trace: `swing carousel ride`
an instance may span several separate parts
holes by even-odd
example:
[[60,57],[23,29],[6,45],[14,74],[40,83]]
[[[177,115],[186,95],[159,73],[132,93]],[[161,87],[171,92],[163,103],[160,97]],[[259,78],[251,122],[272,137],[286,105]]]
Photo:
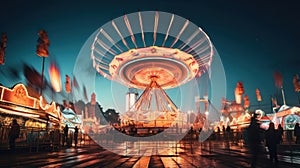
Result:
[[142,93],[129,108],[129,109],[120,115],[123,127],[131,121],[137,126],[144,127],[158,127],[167,128],[175,125],[179,125],[183,126],[186,122],[186,113],[181,111],[171,99],[166,92],[166,90],[180,87],[198,78],[203,74],[207,72],[211,64],[214,52],[212,43],[206,33],[200,28],[188,20],[173,14],[162,12],[147,11],[134,13],[117,18],[106,24],[99,29],[96,34],[91,47],[91,57],[93,66],[100,75],[109,80],[117,82],[126,87],[142,90]]

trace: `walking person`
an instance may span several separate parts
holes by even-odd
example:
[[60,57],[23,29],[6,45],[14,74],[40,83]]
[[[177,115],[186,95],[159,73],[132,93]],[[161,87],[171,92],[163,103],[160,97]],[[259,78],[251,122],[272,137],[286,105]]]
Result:
[[68,131],[69,129],[67,124],[64,128],[64,132],[63,141],[63,147],[65,143],[68,145]]
[[222,137],[224,141],[226,138],[226,129],[224,125],[222,127]]
[[278,161],[277,154],[277,145],[278,145],[280,140],[279,133],[276,129],[275,131],[275,127],[273,122],[272,121],[269,125],[269,127],[265,134],[266,141],[266,145],[268,148],[269,153],[269,157],[271,165],[277,165]]
[[9,132],[9,144],[10,150],[13,150],[11,151],[15,150],[15,141],[19,136],[20,131],[20,127],[19,124],[18,124],[16,119],[13,119],[12,123],[11,124],[11,128]]
[[279,143],[282,144],[283,142],[283,133],[284,131],[282,126],[281,125],[280,123],[278,126],[278,130],[277,128],[279,136]]
[[77,147],[78,139],[78,128],[76,125],[74,129],[75,130],[74,133],[74,139],[75,147]]
[[228,124],[226,128],[227,140],[230,141],[232,140],[231,129],[229,125]]
[[248,142],[251,153],[251,168],[255,168],[257,164],[257,159],[258,155],[261,151],[261,131],[260,126],[255,116],[251,118],[251,121],[249,127],[247,129],[247,134]]
[[294,130],[294,135],[296,138],[295,144],[296,142],[296,144],[300,144],[300,128],[299,123],[296,123]]

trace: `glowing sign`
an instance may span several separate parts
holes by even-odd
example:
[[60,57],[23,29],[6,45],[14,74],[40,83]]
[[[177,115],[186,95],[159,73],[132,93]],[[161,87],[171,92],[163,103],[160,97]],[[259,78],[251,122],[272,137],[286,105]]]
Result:
[[1,90],[0,89],[1,93],[0,101],[13,103],[14,104],[21,105],[32,108],[38,109],[38,100],[35,98],[29,96],[26,87],[22,84],[18,84],[14,86],[13,89],[9,89],[2,86],[0,86]]

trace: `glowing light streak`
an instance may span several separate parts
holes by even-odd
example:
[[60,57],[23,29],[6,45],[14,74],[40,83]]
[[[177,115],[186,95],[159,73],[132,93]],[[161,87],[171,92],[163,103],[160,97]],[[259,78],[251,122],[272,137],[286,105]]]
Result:
[[189,20],[186,20],[185,24],[184,25],[179,33],[173,43],[170,47],[171,48],[174,46],[179,39],[182,34],[188,25],[189,24]]
[[211,57],[210,53],[207,53],[207,54],[201,57],[193,58],[197,60],[202,60],[209,59]]
[[62,87],[60,73],[58,67],[54,64],[56,63],[51,62],[49,70],[49,74],[51,83],[54,91],[56,92],[60,92],[62,91]]
[[112,21],[112,25],[122,40],[123,43],[127,48],[129,51],[130,49],[127,44],[127,43],[121,33],[118,28],[114,22],[115,21]]
[[211,63],[206,59],[210,59],[211,58],[204,59],[200,58],[195,60],[198,62],[198,66],[200,67],[204,65],[208,65]]
[[117,49],[121,52],[125,52],[118,46],[120,45],[116,44],[116,43],[102,28],[100,31],[104,36],[105,37],[113,44],[114,44]]
[[8,114],[18,115],[20,116],[27,117],[38,118],[41,116],[37,114],[32,114],[19,112],[11,110],[3,109],[5,108],[0,108],[1,111]]
[[196,49],[196,53],[200,54],[208,50],[209,48],[210,50],[210,46],[206,45],[202,47],[197,50]]
[[170,29],[172,25],[174,19],[174,15],[173,13],[170,21],[169,26],[166,33],[163,44],[161,45],[164,46],[169,34]]
[[[203,33],[207,39],[210,47],[210,49],[211,47],[210,54],[212,57],[214,53],[213,46],[213,45],[208,35],[199,27],[199,30],[203,32]],[[212,61],[212,58],[211,59]]]
[[[101,51],[98,49],[96,48],[93,50],[97,52],[95,53],[99,53],[97,54],[104,56],[101,58],[104,58],[109,61],[110,61],[110,58],[105,54]],[[101,60],[96,57],[94,57],[95,59],[99,60]],[[103,61],[102,60],[102,62],[103,62]]]
[[[95,50],[97,54],[98,53],[100,55],[105,56],[105,54],[97,48],[94,48],[94,52]],[[96,56],[95,58],[97,58]]]
[[207,40],[204,38],[202,38],[196,42],[187,49],[184,51],[188,53],[192,51],[193,50],[194,50],[205,42]]
[[1,89],[2,87],[1,91],[1,99],[0,100],[3,100],[4,90],[5,90],[4,87],[3,87],[0,86]]
[[155,45],[156,39],[156,35],[158,24],[159,19],[159,15],[157,11],[156,10],[155,16],[154,29],[153,34],[153,38],[154,42],[153,40],[153,47]]
[[185,42],[183,46],[178,49],[182,50],[183,50],[183,48],[187,46],[200,32],[201,31],[196,31],[187,39],[186,44]]
[[53,116],[58,118],[60,120],[62,116],[59,106],[58,105],[57,107],[55,102],[50,103],[52,104],[50,105],[46,103],[44,106],[43,103],[43,98],[44,97],[40,96],[39,104],[42,110],[43,110],[48,113],[52,114]]
[[106,78],[110,80],[112,80],[112,78],[104,72],[98,68],[99,64],[96,68],[97,72],[105,78]]
[[104,49],[110,53],[110,54],[115,55],[117,54],[116,51],[115,51],[111,48],[109,47],[103,42],[99,39],[97,39],[97,43]]
[[144,33],[143,26],[141,14],[142,13],[138,12],[139,17],[139,21],[141,30],[142,39],[144,46],[145,47],[146,47]]
[[135,38],[132,30],[131,27],[130,23],[127,17],[127,15],[124,15],[124,21],[128,30],[130,34],[131,38],[132,41],[135,46],[136,49],[137,47],[137,46]]
[[97,64],[97,68],[100,68],[108,71],[109,69],[109,67],[105,64],[106,65]]
[[[91,46],[91,56],[89,57],[93,58],[94,57],[95,59],[94,52],[96,50],[95,45],[98,35],[100,34],[102,29],[100,29],[97,33]],[[104,55],[100,54],[101,55],[103,56]],[[99,53],[98,52],[98,54],[99,54]]]

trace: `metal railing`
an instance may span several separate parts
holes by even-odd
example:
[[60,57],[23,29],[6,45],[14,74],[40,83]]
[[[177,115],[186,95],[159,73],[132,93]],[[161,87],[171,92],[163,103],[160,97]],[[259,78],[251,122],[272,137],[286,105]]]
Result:
[[[30,152],[34,151],[45,150],[55,150],[59,149],[65,145],[70,147],[71,146],[75,146],[74,139],[74,133],[71,131],[69,131],[67,142],[64,142],[64,134],[62,130],[58,129],[52,129],[38,128],[28,127],[26,128],[22,128],[21,127],[19,136],[16,140],[16,149],[20,149],[29,150]],[[2,126],[0,129],[0,150],[8,150],[9,148],[9,135],[10,127],[8,126]],[[92,139],[86,134],[79,132],[78,135],[78,141],[77,146],[80,147],[86,145],[90,145],[92,141]]]

